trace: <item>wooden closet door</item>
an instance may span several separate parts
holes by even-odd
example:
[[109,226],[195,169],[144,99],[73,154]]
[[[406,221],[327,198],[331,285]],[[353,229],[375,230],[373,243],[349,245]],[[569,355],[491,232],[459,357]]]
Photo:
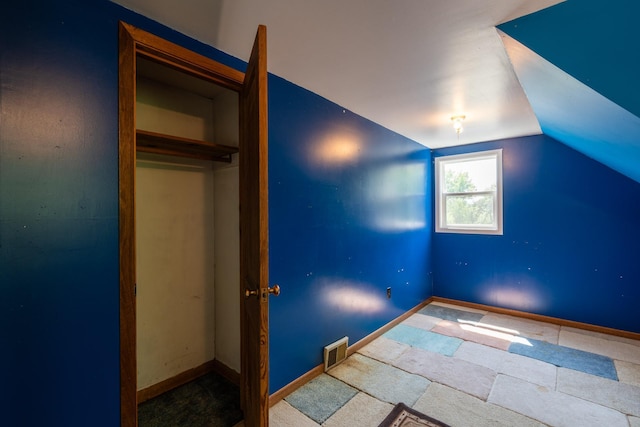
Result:
[[242,371],[243,375],[242,400],[245,417],[246,427],[268,426],[268,375],[269,371],[268,360],[268,297],[275,289],[269,288],[268,201],[267,87],[266,44],[266,27],[259,26],[245,77],[240,104],[240,243],[241,259],[242,325]]

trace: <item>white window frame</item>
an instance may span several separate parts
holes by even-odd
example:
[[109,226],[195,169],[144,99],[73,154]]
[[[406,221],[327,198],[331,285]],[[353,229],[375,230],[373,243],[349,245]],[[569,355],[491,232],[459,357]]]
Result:
[[[502,149],[484,151],[439,157],[435,157],[435,231],[446,233],[482,234],[503,235],[503,201],[502,158]],[[444,185],[444,165],[448,163],[457,163],[485,159],[496,159],[496,191],[482,191],[459,193],[443,193],[441,185]],[[494,219],[494,224],[490,225],[450,225],[446,223],[446,196],[485,195],[489,194],[493,195]]]

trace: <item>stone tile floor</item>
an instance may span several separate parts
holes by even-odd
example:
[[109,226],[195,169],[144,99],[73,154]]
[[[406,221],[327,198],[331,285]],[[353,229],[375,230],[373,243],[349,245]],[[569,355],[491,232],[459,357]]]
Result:
[[640,341],[434,302],[430,304],[329,371],[314,379],[273,406],[270,411],[270,425],[276,427],[349,426],[376,427],[397,403],[401,402],[454,427],[473,426],[575,426],[640,427]]

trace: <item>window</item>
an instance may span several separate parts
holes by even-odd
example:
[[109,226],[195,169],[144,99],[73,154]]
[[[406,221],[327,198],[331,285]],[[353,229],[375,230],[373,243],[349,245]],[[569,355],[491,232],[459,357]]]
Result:
[[436,157],[435,162],[436,214],[436,232],[464,233],[473,234],[502,234],[502,150],[488,151],[448,156]]

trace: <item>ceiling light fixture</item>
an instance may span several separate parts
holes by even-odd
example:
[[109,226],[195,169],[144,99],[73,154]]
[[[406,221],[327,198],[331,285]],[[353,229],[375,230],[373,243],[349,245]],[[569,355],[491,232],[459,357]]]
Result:
[[466,117],[465,115],[455,115],[451,117],[451,119],[453,123],[453,127],[458,136],[459,136],[459,134],[463,132],[463,128],[462,123]]

